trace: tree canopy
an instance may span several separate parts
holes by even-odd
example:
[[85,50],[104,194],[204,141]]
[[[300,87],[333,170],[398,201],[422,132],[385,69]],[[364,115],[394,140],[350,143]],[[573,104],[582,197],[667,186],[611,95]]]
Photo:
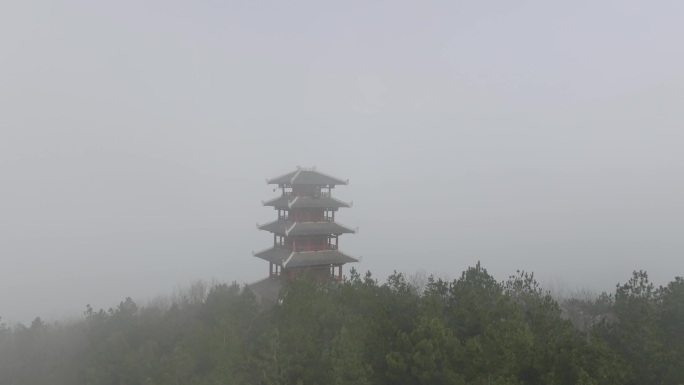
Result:
[[451,282],[429,276],[423,285],[412,284],[402,273],[395,273],[379,284],[369,272],[364,276],[353,270],[342,284],[314,282],[305,278],[292,281],[284,287],[279,305],[262,306],[250,289],[233,284],[217,284],[207,288],[194,287],[190,293],[164,305],[139,306],[129,297],[107,311],[87,305],[82,320],[65,324],[50,323],[37,317],[29,326],[0,324],[0,383],[11,385],[30,384],[175,385],[252,384],[294,385],[307,384],[469,384],[573,384],[684,384],[684,279],[677,277],[666,286],[655,288],[644,271],[635,272],[626,283],[617,285],[614,293],[605,293],[596,298],[570,299],[561,303],[542,290],[531,273],[520,272],[499,283],[479,263]]

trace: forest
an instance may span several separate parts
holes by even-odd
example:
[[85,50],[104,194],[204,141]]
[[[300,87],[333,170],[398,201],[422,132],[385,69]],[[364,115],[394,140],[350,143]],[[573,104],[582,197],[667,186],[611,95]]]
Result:
[[501,283],[492,277],[479,263],[451,282],[431,276],[418,283],[397,272],[380,283],[369,273],[363,275],[353,269],[342,284],[321,284],[302,277],[284,286],[278,304],[263,306],[249,289],[235,284],[194,285],[173,299],[153,301],[142,306],[127,298],[108,311],[87,305],[81,318],[68,322],[46,322],[37,317],[30,325],[0,323],[0,385],[78,384],[125,385],[307,384],[467,384],[471,385],[536,384],[600,385],[621,384],[684,384],[684,279],[678,277],[665,286],[655,287],[643,271],[634,272],[625,283],[616,285],[614,292],[583,298],[557,299],[541,288],[532,273],[518,272]]

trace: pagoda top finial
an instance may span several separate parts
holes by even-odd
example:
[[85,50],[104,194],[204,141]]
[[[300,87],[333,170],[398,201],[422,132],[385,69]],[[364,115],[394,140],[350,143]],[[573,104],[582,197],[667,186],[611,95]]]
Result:
[[320,185],[324,186],[347,185],[350,181],[340,179],[318,171],[315,166],[311,168],[305,168],[297,165],[297,170],[280,176],[278,177],[267,180],[267,184],[288,185]]

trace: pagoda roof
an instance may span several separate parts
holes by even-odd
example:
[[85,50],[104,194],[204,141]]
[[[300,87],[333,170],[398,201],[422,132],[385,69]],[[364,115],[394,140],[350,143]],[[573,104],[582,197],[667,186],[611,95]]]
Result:
[[281,277],[273,276],[269,276],[269,277],[248,285],[249,289],[253,292],[264,301],[274,303],[278,300],[279,295],[280,291],[283,286],[283,281]]
[[290,185],[328,185],[332,186],[337,185],[347,185],[349,180],[343,180],[318,171],[314,168],[309,169],[298,167],[295,171],[267,180],[267,184]]
[[261,203],[265,206],[272,206],[278,208],[283,208],[287,209],[294,208],[339,208],[343,207],[347,208],[352,206],[352,203],[347,203],[332,197],[323,195],[317,198],[316,197],[300,196],[287,196],[283,195],[277,198]]
[[268,261],[284,268],[293,268],[315,266],[320,266],[358,262],[358,259],[350,256],[338,250],[309,251],[301,252],[293,252],[287,248],[279,247],[274,247],[254,254],[254,256]]
[[277,220],[264,225],[258,226],[258,229],[268,231],[275,234],[285,236],[317,235],[334,234],[355,233],[356,231],[333,221],[311,222],[292,222],[284,220]]

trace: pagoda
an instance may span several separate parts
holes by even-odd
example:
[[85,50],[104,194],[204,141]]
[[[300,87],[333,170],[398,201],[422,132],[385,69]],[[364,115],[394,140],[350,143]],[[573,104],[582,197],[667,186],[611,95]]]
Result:
[[267,180],[267,184],[277,185],[282,195],[261,204],[274,208],[277,213],[277,220],[263,225],[257,224],[257,228],[273,234],[273,246],[252,255],[269,262],[269,280],[292,279],[302,274],[307,274],[317,281],[334,280],[341,282],[343,275],[343,264],[359,261],[339,250],[339,238],[341,234],[353,233],[357,231],[336,222],[335,215],[339,208],[348,208],[353,205],[334,198],[331,193],[335,186],[348,184],[348,180],[342,180],[323,173],[313,168],[305,168],[297,167],[297,170],[275,178]]

